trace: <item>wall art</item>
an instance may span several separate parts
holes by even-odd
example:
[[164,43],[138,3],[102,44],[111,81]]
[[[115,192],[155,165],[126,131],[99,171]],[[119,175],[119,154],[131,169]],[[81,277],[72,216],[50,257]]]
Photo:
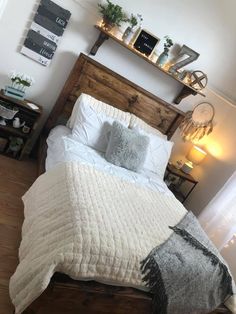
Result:
[[21,53],[30,58],[45,66],[49,66],[57,48],[59,41],[62,36],[72,14],[67,10],[61,7],[50,0],[41,0],[41,1],[35,16],[22,48]]
[[159,43],[160,39],[152,34],[145,30],[141,30],[134,43],[133,42],[133,47],[140,52],[144,54],[148,57],[151,56],[154,50],[158,43]]

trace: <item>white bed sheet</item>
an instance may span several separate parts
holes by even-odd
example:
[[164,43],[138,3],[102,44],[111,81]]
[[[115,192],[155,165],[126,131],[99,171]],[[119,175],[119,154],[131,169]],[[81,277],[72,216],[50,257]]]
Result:
[[104,154],[93,149],[73,139],[71,134],[71,130],[64,126],[58,126],[51,131],[47,140],[48,148],[46,162],[46,171],[48,171],[54,167],[58,164],[64,162],[75,161],[79,161],[85,164],[89,164],[93,166],[98,169],[120,177],[124,179],[132,182],[167,194],[172,194],[162,179],[155,174],[149,171],[143,171],[139,173],[134,172],[121,167],[116,166],[106,161]]

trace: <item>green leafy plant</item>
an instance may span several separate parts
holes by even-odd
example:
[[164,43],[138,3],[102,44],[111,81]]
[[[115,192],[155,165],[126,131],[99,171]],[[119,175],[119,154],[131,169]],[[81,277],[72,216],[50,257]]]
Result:
[[123,11],[122,7],[121,7],[118,5],[113,4],[110,0],[106,0],[107,4],[103,5],[104,4],[98,4],[99,10],[99,11],[102,15],[106,23],[108,23],[113,26],[120,26],[121,22],[127,22],[128,20],[127,16],[126,15]]
[[168,54],[169,50],[173,45],[173,41],[172,40],[169,36],[166,36],[164,37],[166,41],[165,40],[164,47],[164,53],[167,54]]
[[130,19],[129,17],[128,21],[130,25],[132,29],[133,28],[139,24],[142,24],[140,23],[144,20],[143,19],[141,14],[137,14],[137,16],[136,16],[133,14],[131,14]]
[[33,77],[30,76],[23,73],[17,73],[14,71],[12,71],[10,75],[10,78],[12,83],[12,87],[16,87],[17,86],[23,89],[27,87],[28,87],[32,86],[35,82],[33,78]]

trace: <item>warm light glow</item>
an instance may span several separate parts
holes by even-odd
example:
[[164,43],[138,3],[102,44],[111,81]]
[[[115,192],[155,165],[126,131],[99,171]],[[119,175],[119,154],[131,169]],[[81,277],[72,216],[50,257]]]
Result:
[[189,161],[196,165],[197,165],[202,162],[202,160],[206,157],[207,153],[197,146],[193,146],[191,150],[189,152],[186,157]]
[[235,233],[230,241],[228,241],[228,242],[224,247],[225,249],[226,247],[226,249],[231,247],[231,244],[234,244],[236,240],[236,235]]
[[103,19],[100,19],[102,20],[97,21],[96,25],[100,27],[104,26],[103,25]]
[[185,161],[185,165],[189,166],[188,167],[193,169],[193,165],[191,161],[187,161],[186,163]]
[[165,63],[162,67],[162,69],[166,71],[167,72],[168,72],[172,64],[169,62]]
[[218,143],[214,142],[211,142],[207,144],[207,149],[208,151],[213,157],[218,158],[219,158],[223,156],[223,152],[221,147]]

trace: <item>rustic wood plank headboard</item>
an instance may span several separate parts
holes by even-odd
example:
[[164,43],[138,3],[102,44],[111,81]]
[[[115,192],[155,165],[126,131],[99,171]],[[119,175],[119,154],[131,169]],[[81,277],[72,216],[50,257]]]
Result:
[[134,114],[146,122],[153,127],[160,130],[170,138],[178,127],[184,116],[184,113],[152,94],[97,62],[81,53],[72,70],[50,115],[44,129],[45,135],[55,126],[60,123],[65,123],[69,118],[73,108],[74,104],[81,93],[86,93],[117,108]]

